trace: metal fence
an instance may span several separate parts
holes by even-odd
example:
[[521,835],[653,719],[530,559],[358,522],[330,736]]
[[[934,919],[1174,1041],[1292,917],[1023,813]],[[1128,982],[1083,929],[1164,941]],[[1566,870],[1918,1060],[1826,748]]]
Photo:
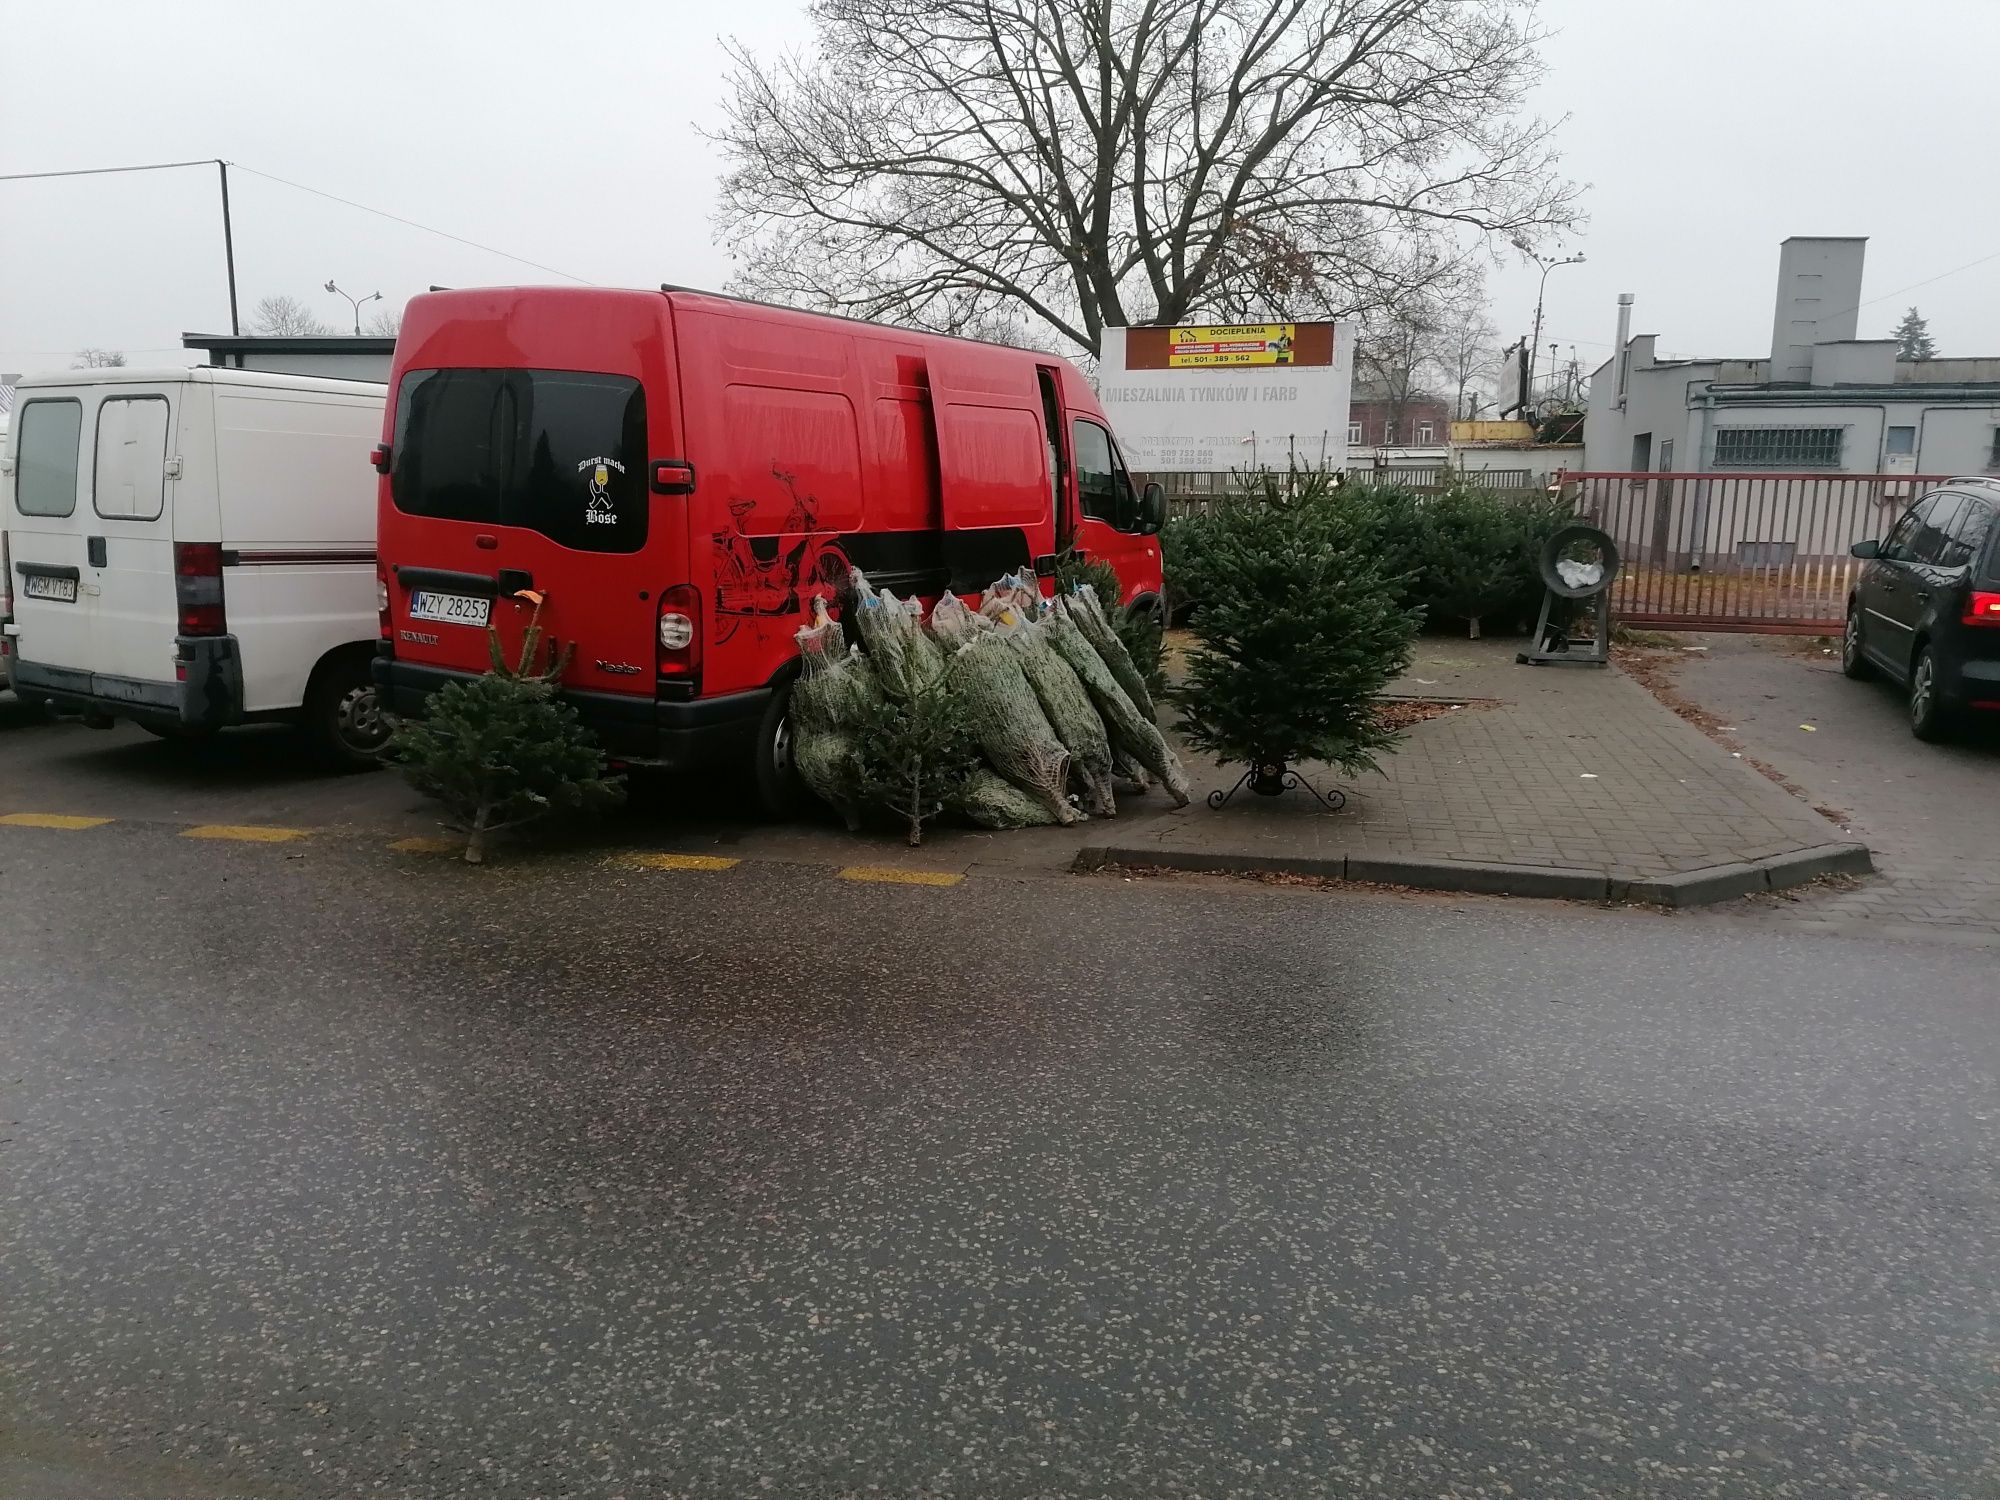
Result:
[[1611,598],[1614,617],[1631,625],[1781,633],[1835,633],[1842,627],[1849,590],[1861,565],[1848,551],[1854,541],[1881,537],[1920,490],[1941,481],[1941,476],[1813,473],[1701,473],[1579,472],[1560,477],[1580,516],[1608,532],[1619,548],[1623,565]]

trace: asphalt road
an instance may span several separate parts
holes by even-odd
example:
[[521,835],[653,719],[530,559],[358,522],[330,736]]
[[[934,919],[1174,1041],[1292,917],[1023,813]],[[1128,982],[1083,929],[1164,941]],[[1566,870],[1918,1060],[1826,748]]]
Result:
[[2000,947],[2000,872],[1991,856],[2000,841],[2000,714],[1971,715],[1944,744],[1919,743],[1908,731],[1903,690],[1884,681],[1850,682],[1839,673],[1837,649],[1784,638],[1708,635],[1697,638],[1707,649],[1688,653],[1675,682],[1680,692],[1715,716],[1729,741],[1771,768],[1873,851],[1878,877],[1854,887],[1797,893],[1788,913],[1794,922],[1833,932],[1860,932]]
[[202,843],[128,821],[82,831],[0,827],[0,1496],[75,1499],[401,1496],[1970,1496],[2000,1493],[1999,1021],[1989,956],[1654,915],[1187,881],[992,875],[949,888],[847,884],[826,868],[751,862],[726,871],[627,871],[575,855],[471,869],[356,842],[303,846]]

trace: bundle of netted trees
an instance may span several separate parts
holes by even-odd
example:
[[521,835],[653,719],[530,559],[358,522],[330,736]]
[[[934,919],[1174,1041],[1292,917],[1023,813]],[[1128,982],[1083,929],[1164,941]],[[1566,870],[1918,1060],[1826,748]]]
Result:
[[988,829],[1059,825],[1115,814],[1118,783],[1138,792],[1156,780],[1179,806],[1188,802],[1186,773],[1156,722],[1156,708],[1143,677],[1088,584],[1045,600],[1035,579],[1008,575],[986,590],[977,609],[954,594],[942,596],[926,622],[920,602],[876,591],[856,572],[842,591],[840,622],[818,601],[813,625],[797,632],[802,666],[791,700],[794,756],[802,780],[858,829],[865,809],[878,806],[901,819],[914,845],[928,821],[951,810]]

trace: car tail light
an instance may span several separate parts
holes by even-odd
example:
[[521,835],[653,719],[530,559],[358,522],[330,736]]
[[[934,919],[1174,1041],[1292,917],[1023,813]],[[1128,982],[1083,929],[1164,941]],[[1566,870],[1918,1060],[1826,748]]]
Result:
[[376,573],[376,601],[378,613],[379,637],[384,640],[392,639],[392,626],[390,610],[390,595],[386,575],[378,565]]
[[2000,626],[2000,592],[1975,591],[1970,596],[1962,622],[1969,625],[1987,625]]
[[660,597],[657,632],[657,669],[661,677],[691,678],[699,671],[702,647],[699,593],[692,585],[682,585],[663,590]]
[[187,636],[219,636],[227,633],[223,596],[223,558],[221,544],[177,542],[174,546],[174,567],[180,633]]
[[372,467],[380,474],[388,474],[392,468],[393,454],[390,444],[377,444],[371,451],[370,458]]

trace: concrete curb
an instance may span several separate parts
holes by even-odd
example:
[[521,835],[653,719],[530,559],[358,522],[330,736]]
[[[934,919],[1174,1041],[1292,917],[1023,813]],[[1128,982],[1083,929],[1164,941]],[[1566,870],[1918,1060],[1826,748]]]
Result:
[[1101,845],[1081,848],[1072,869],[1087,872],[1118,864],[1206,873],[1282,873],[1325,879],[1400,885],[1419,889],[1557,899],[1634,902],[1680,908],[1731,900],[1747,894],[1796,886],[1828,874],[1868,874],[1874,869],[1869,850],[1859,843],[1829,843],[1749,862],[1725,864],[1658,877],[1634,878],[1594,869],[1504,864],[1408,856],[1278,856]]

